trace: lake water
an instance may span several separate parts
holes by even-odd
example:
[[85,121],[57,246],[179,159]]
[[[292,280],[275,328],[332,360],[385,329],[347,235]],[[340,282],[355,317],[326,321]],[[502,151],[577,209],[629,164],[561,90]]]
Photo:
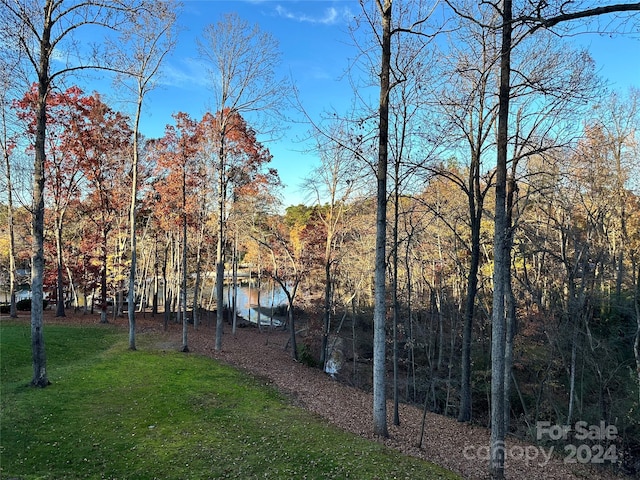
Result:
[[[254,286],[250,287],[247,285],[238,286],[237,295],[237,304],[238,314],[243,318],[254,323],[258,322],[258,303],[262,306],[262,311],[260,318],[261,324],[266,325],[270,324],[271,319],[268,313],[272,306],[276,307],[287,304],[287,299],[282,289],[279,285],[273,285],[265,281],[260,290],[260,296],[258,296],[258,288]],[[232,292],[228,285],[224,286],[224,305],[229,306]],[[9,294],[6,290],[0,290],[0,303],[7,303],[10,301]],[[17,293],[17,300],[30,297],[30,291],[22,291]],[[209,291],[213,286],[209,285],[204,287],[205,291]],[[160,291],[158,296],[163,297],[164,292]],[[280,325],[279,321],[275,320],[275,325]]]
[[[263,286],[260,290],[260,296],[258,288],[245,285],[237,287],[237,310],[239,315],[243,318],[254,323],[258,322],[258,301],[263,310],[260,316],[261,325],[269,325],[271,319],[265,312],[270,309],[272,305],[275,307],[288,304],[286,296],[279,285],[273,286],[269,285]],[[225,286],[224,291],[224,302],[227,307],[230,303],[232,292],[229,287]]]

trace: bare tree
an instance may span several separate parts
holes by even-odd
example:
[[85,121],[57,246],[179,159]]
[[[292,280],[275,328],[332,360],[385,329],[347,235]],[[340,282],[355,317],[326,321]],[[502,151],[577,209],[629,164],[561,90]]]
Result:
[[[507,344],[505,314],[505,301],[510,259],[510,248],[507,203],[507,165],[509,141],[509,111],[511,95],[511,71],[512,50],[523,37],[534,34],[538,29],[544,28],[548,29],[565,22],[618,12],[640,11],[640,3],[608,5],[590,8],[589,2],[577,2],[573,11],[566,11],[567,3],[540,1],[534,5],[530,4],[514,16],[512,0],[504,0],[497,9],[500,16],[501,45],[500,54],[500,76],[497,145],[496,189],[494,227],[494,284],[492,322],[492,350],[491,421],[490,471],[492,479],[504,479],[505,445],[504,399],[505,395],[505,360]],[[527,27],[532,24],[530,28],[521,33],[522,37],[514,39],[514,27]]]
[[[626,208],[628,194],[629,182],[630,177],[636,177],[638,173],[637,164],[638,144],[637,133],[640,129],[640,89],[632,88],[626,95],[612,94],[598,109],[599,114],[596,122],[602,128],[606,147],[610,150],[614,166],[614,200],[617,220],[614,232],[616,239],[616,262],[615,301],[620,303],[623,280],[625,276],[625,263],[626,247],[629,242],[629,234],[626,222],[627,213]],[[636,167],[634,172],[634,163]]]
[[453,35],[453,40],[442,54],[443,74],[448,81],[438,96],[439,109],[442,113],[441,131],[437,133],[447,139],[448,148],[462,148],[467,150],[463,155],[468,158],[468,165],[465,178],[455,170],[438,168],[434,170],[435,174],[443,176],[461,189],[467,199],[470,231],[469,264],[464,314],[461,367],[459,421],[470,421],[472,409],[471,380],[471,346],[480,261],[481,237],[481,224],[485,199],[490,186],[491,177],[483,178],[487,153],[495,143],[493,133],[498,106],[491,99],[497,83],[496,66],[495,32],[472,24],[469,28],[458,28]]
[[295,301],[298,288],[303,278],[309,274],[311,262],[307,240],[302,232],[306,229],[306,225],[301,224],[295,215],[290,215],[294,208],[290,208],[284,217],[276,215],[264,218],[253,226],[252,237],[259,245],[267,250],[271,259],[271,265],[265,265],[264,271],[278,284],[287,298],[288,306],[288,315],[287,322],[290,335],[290,339],[287,345],[291,345],[293,358],[298,361],[298,354],[295,323]]
[[[471,420],[471,350],[480,257],[480,228],[486,196],[492,186],[494,172],[486,166],[488,159],[494,152],[496,143],[495,128],[498,106],[494,92],[498,89],[499,45],[497,31],[476,23],[462,20],[442,54],[446,84],[438,96],[439,110],[443,113],[438,118],[438,137],[447,138],[446,149],[459,153],[469,165],[464,172],[439,167],[433,172],[447,178],[463,192],[469,203],[470,254],[464,315],[461,379],[461,403],[458,418],[462,422]],[[586,52],[569,49],[549,34],[521,41],[513,61],[517,77],[512,86],[511,95],[518,113],[510,126],[511,163],[509,212],[515,212],[516,208],[514,195],[518,181],[528,182],[518,178],[527,158],[537,155],[546,155],[568,143],[577,135],[574,125],[587,102],[592,99],[598,85],[594,77],[593,63]],[[496,21],[495,11],[479,9],[474,15],[486,24]],[[510,220],[508,229],[513,232],[515,227]],[[505,373],[505,381],[509,382],[510,374]],[[467,3],[467,9],[472,10],[472,3]],[[537,172],[528,172],[529,177]]]
[[141,9],[131,18],[131,23],[118,39],[117,43],[110,42],[110,49],[114,59],[114,66],[119,73],[116,79],[118,84],[131,92],[135,105],[133,135],[131,196],[129,214],[131,265],[129,274],[128,295],[129,349],[135,350],[135,304],[137,253],[137,200],[139,185],[139,128],[143,102],[146,95],[156,87],[162,64],[167,55],[174,49],[176,42],[175,26],[178,4],[173,0],[168,1],[154,2]]
[[[507,200],[507,170],[509,142],[510,102],[512,94],[512,52],[523,40],[541,29],[550,29],[572,21],[610,14],[640,10],[640,3],[626,3],[596,6],[589,0],[571,3],[556,1],[516,2],[515,8],[512,0],[484,4],[497,15],[497,20],[489,23],[478,18],[468,9],[451,0],[445,0],[460,17],[492,30],[498,30],[501,35],[499,71],[498,116],[496,155],[497,159],[494,218],[494,283],[492,321],[492,349],[491,421],[490,472],[493,479],[504,479],[505,442],[505,379],[507,375],[505,357],[511,355],[507,350],[507,329],[505,305],[510,268],[511,238]],[[612,22],[613,28],[621,26],[621,22]]]
[[288,83],[276,76],[275,70],[281,60],[278,42],[270,34],[263,32],[256,26],[251,26],[235,14],[227,14],[218,23],[207,26],[199,43],[200,54],[209,65],[210,69],[214,105],[217,118],[217,130],[213,142],[218,148],[214,154],[218,177],[218,189],[217,212],[218,218],[216,260],[216,291],[217,313],[215,350],[222,349],[223,322],[223,290],[226,237],[226,224],[228,213],[230,174],[227,162],[228,153],[226,147],[228,137],[233,134],[233,123],[229,120],[239,115],[247,118],[261,135],[268,133],[266,121],[277,116],[288,91]]
[[632,347],[636,366],[638,395],[638,401],[640,401],[640,265],[638,265],[638,261],[634,258],[633,265],[634,263],[635,274],[633,280],[633,293],[634,313],[636,321],[636,330],[633,336],[633,345]]
[[[391,291],[393,363],[393,425],[400,425],[399,408],[400,356],[402,320],[403,313],[399,296],[400,282],[400,252],[403,243],[407,242],[407,249],[409,239],[401,236],[400,226],[401,218],[409,215],[408,206],[408,198],[422,187],[427,166],[431,163],[438,141],[434,141],[424,134],[424,119],[422,114],[430,95],[430,87],[433,83],[434,54],[429,41],[419,35],[396,35],[392,47],[394,87],[390,93],[390,112],[388,145],[392,187],[390,195],[393,207],[390,249],[391,274],[390,287]],[[410,21],[412,10],[408,8],[401,8],[397,15],[397,21],[402,24]],[[407,343],[411,345],[410,328],[405,328],[404,335]],[[408,326],[408,322],[404,321],[404,326]]]
[[3,164],[5,171],[5,185],[7,197],[7,219],[9,238],[9,283],[10,305],[9,314],[11,318],[17,318],[16,299],[16,266],[14,220],[13,184],[11,178],[12,166],[11,162],[12,152],[15,148],[13,136],[11,130],[10,103],[10,96],[16,85],[16,79],[12,74],[18,61],[5,51],[0,57],[0,149],[2,150]]
[[318,207],[317,213],[326,230],[324,254],[324,299],[323,326],[320,356],[320,362],[324,369],[328,355],[328,341],[331,325],[331,313],[333,309],[333,299],[334,273],[339,263],[339,256],[338,249],[340,233],[345,230],[345,219],[351,202],[359,184],[359,163],[351,149],[343,148],[342,141],[330,139],[345,136],[344,128],[338,125],[334,125],[334,131],[327,140],[324,135],[317,133],[316,149],[320,156],[320,164],[304,182],[304,189],[308,191],[313,200]]
[[590,8],[589,2],[580,2],[576,9],[570,12],[565,10],[566,4],[552,5],[545,1],[537,2],[534,10],[514,16],[512,0],[504,0],[501,7],[501,28],[502,39],[500,53],[500,81],[498,121],[495,216],[494,233],[494,280],[491,351],[491,437],[490,468],[491,478],[504,479],[505,441],[505,359],[507,345],[505,315],[505,299],[511,253],[511,244],[509,240],[507,202],[507,163],[509,139],[509,109],[511,93],[511,58],[514,45],[514,25],[525,25],[533,21],[533,27],[524,35],[529,35],[541,28],[551,28],[565,22],[618,12],[640,11],[640,3],[608,5]]
[[[386,303],[386,273],[387,199],[387,184],[389,156],[390,108],[390,96],[393,88],[406,80],[402,71],[395,68],[392,45],[392,37],[404,34],[415,34],[428,41],[434,37],[436,33],[427,33],[430,27],[427,22],[431,16],[433,5],[417,2],[408,8],[398,12],[398,17],[394,20],[393,0],[377,0],[372,8],[361,1],[363,16],[375,39],[371,51],[380,52],[376,60],[368,59],[371,63],[370,71],[378,70],[379,98],[377,112],[378,153],[375,167],[377,184],[376,195],[376,229],[374,297],[373,396],[373,434],[384,437],[388,436],[386,413]],[[364,58],[368,55],[368,49],[361,46]]]
[[374,434],[384,437],[388,437],[386,399],[386,297],[386,242],[388,143],[389,121],[389,96],[391,88],[390,74],[391,68],[392,0],[379,0],[376,2],[380,14],[382,27],[379,108],[379,136],[377,173],[376,236],[374,320],[373,385],[373,428]]

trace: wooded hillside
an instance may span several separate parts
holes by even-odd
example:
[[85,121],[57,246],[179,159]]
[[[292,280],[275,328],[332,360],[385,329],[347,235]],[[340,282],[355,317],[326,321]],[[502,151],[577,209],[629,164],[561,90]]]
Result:
[[[279,58],[274,38],[230,13],[208,28],[200,47],[213,72],[213,107],[198,119],[184,112],[173,113],[161,138],[144,138],[139,127],[143,97],[166,55],[175,45],[172,3],[155,13],[146,1],[129,0],[111,13],[99,2],[88,1],[67,11],[53,1],[33,2],[33,10],[9,0],[1,0],[3,46],[12,38],[17,47],[1,54],[3,184],[0,255],[7,314],[16,315],[16,293],[31,288],[34,386],[48,385],[41,313],[45,304],[63,318],[66,307],[96,310],[105,324],[111,315],[129,315],[131,350],[135,350],[135,316],[144,311],[183,325],[182,350],[189,351],[189,332],[205,321],[217,321],[215,350],[222,349],[224,328],[235,330],[239,317],[222,293],[224,284],[236,285],[241,272],[255,288],[270,281],[286,296],[285,322],[293,358],[325,368],[340,349],[339,379],[394,399],[394,423],[401,422],[398,404],[406,401],[461,420],[504,429],[491,443],[502,442],[505,432],[545,442],[539,425],[572,426],[572,437],[560,439],[576,446],[576,424],[615,426],[613,438],[586,438],[588,464],[603,449],[607,467],[640,473],[640,90],[614,91],[605,84],[587,50],[576,50],[563,41],[571,20],[611,35],[635,29],[639,3],[602,7],[586,2],[444,2],[442,11],[421,1],[363,2],[353,26],[353,40],[361,52],[352,69],[359,72],[352,111],[307,118],[311,148],[306,154],[319,159],[312,174],[303,180],[309,203],[288,206],[267,140],[277,132],[284,99],[296,97],[294,89],[275,74]],[[116,58],[112,36],[80,66],[57,63],[53,48],[87,23],[121,32],[123,51],[136,45],[157,61],[151,71],[139,50],[140,68],[95,60]],[[74,75],[83,68],[104,70],[138,84],[136,113],[132,119],[97,92],[88,94],[75,84]],[[613,14],[609,23],[593,25],[586,19]],[[386,424],[378,425],[374,414],[374,433],[386,436]],[[501,479],[499,464],[491,475]]]

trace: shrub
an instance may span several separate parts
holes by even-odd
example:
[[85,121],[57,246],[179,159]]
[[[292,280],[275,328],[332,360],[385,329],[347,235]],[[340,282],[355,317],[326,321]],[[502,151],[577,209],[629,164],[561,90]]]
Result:
[[313,355],[312,356],[311,350],[308,345],[302,343],[299,347],[298,357],[299,355],[299,361],[303,364],[313,368],[319,368],[319,363]]
[[22,311],[30,311],[31,309],[31,299],[29,298],[30,299],[25,299],[19,300],[16,304],[16,306],[17,310]]
[[[24,299],[17,302],[16,305],[17,310],[22,311],[30,311],[31,309],[31,300],[29,297],[28,299]],[[43,300],[43,309],[46,309],[48,305],[48,301],[47,300]]]

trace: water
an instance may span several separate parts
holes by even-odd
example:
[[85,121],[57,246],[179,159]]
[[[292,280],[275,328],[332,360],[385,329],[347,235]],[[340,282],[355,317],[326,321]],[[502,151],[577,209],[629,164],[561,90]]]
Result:
[[[257,323],[258,317],[258,288],[244,285],[238,286],[236,303],[238,315],[250,322]],[[287,300],[286,295],[279,285],[273,286],[267,285],[260,288],[260,304],[262,308],[262,312],[260,316],[260,321],[262,325],[269,325],[271,321],[270,316],[266,313],[272,306],[287,305]],[[225,305],[228,306],[231,300],[232,289],[225,285],[224,292]],[[272,323],[276,326],[281,324],[280,320],[274,319]]]
[[[274,285],[269,282],[265,282],[260,290],[260,304],[262,308],[260,319],[262,325],[271,325],[271,319],[269,314],[272,304],[275,308],[281,305],[287,305],[287,298],[280,285]],[[254,286],[250,287],[246,285],[238,286],[237,293],[237,307],[238,315],[248,321],[253,323],[257,323],[258,317],[258,289]],[[224,290],[224,302],[225,306],[229,306],[231,300],[232,290],[229,285],[225,285]],[[0,303],[9,303],[10,299],[9,292],[5,289],[0,289]],[[24,291],[16,292],[16,300],[18,301],[24,298],[30,298],[31,291]],[[161,285],[158,293],[160,300],[165,296]],[[273,319],[273,326],[279,326],[283,323],[277,319]],[[213,285],[204,285],[205,292],[209,292]],[[192,290],[188,292],[191,297],[194,292]]]
[[[16,293],[16,302],[25,299],[31,298],[31,294],[30,290],[17,290]],[[0,289],[0,303],[6,303],[6,304],[10,303],[10,294],[8,289]]]

